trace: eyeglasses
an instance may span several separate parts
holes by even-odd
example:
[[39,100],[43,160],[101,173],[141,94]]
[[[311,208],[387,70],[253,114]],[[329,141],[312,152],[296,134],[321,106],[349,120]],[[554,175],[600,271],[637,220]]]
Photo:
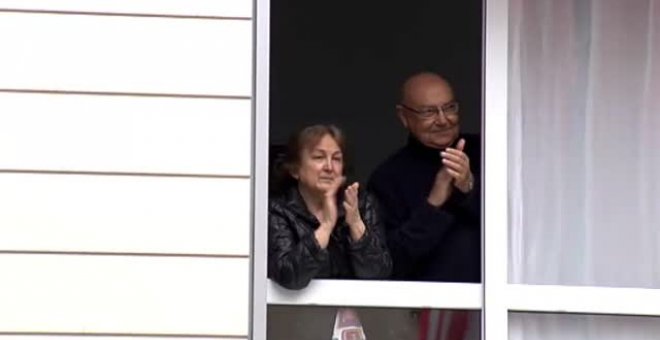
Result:
[[459,106],[458,102],[453,101],[443,105],[439,107],[430,107],[419,110],[410,107],[404,104],[400,103],[399,105],[407,110],[415,113],[419,118],[426,119],[437,116],[441,111],[447,120],[454,120],[458,118]]

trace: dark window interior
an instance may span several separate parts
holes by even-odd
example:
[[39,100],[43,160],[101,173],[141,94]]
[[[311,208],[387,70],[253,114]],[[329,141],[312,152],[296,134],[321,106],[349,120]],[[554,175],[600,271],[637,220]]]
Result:
[[405,143],[406,133],[396,117],[394,107],[398,100],[399,86],[406,76],[416,71],[429,70],[443,74],[452,83],[461,106],[461,124],[463,132],[480,133],[482,49],[482,0],[443,1],[439,0],[378,1],[339,0],[324,2],[301,0],[271,1],[270,129],[271,159],[275,159],[291,132],[302,126],[318,123],[334,123],[344,130],[348,139],[354,179],[364,183],[376,166]]

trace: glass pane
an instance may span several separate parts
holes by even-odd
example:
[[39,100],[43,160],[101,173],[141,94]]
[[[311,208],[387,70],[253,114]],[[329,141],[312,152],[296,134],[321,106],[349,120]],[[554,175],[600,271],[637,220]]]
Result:
[[660,8],[647,1],[518,0],[510,2],[510,27],[509,120],[510,208],[510,283],[660,288],[660,183],[660,95],[660,21],[651,19],[660,17]]
[[[422,340],[478,340],[480,336],[480,315],[478,311],[444,310],[395,309],[391,308],[361,308],[343,309],[336,307],[278,306],[268,306],[267,335],[267,340],[306,340],[333,339],[346,340],[351,339],[358,340],[363,338],[357,337],[341,337],[341,331],[358,335],[360,325],[366,339],[377,340],[403,340],[407,339]],[[337,321],[338,317],[346,322]]]
[[660,318],[654,317],[639,317],[592,315],[555,314],[511,313],[509,317],[509,340],[619,340],[623,339],[630,340],[656,340],[660,332]]

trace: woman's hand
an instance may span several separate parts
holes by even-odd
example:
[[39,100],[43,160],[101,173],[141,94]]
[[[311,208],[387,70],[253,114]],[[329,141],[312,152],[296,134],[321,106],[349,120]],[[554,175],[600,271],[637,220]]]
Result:
[[345,191],[343,206],[344,206],[346,213],[346,221],[349,226],[351,237],[353,241],[357,241],[361,239],[365,232],[366,228],[360,215],[358,199],[359,183],[355,182],[348,187]]
[[340,187],[345,181],[345,177],[341,176],[336,178],[328,190],[324,193],[322,211],[320,223],[324,225],[333,229],[337,221],[337,209],[336,200],[337,202],[336,194]]
[[319,219],[320,225],[315,232],[316,239],[324,250],[326,248],[331,234],[335,227],[337,220],[337,215],[336,194],[340,186],[344,183],[345,179],[344,175],[336,178],[328,190],[324,193],[322,207],[321,215]]

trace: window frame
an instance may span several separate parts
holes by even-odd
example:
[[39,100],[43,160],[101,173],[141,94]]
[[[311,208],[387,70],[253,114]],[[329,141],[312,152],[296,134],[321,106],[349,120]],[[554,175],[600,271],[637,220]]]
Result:
[[649,316],[660,317],[660,289],[616,288],[593,286],[578,286],[518,284],[509,284],[508,273],[509,232],[508,167],[508,114],[509,0],[484,0],[484,104],[482,121],[484,129],[483,147],[484,153],[484,205],[483,236],[484,307],[482,315],[482,339],[508,339],[509,324],[508,320],[510,313],[537,313],[633,316]]
[[317,279],[312,281],[308,287],[299,291],[288,290],[269,280],[267,287],[267,301],[269,305],[342,306],[398,308],[422,308],[445,309],[479,310],[482,305],[481,294],[482,284],[434,282],[399,281],[353,280],[331,280]]
[[304,291],[291,291],[280,287],[267,279],[267,231],[269,136],[269,82],[270,0],[254,0],[253,38],[254,56],[253,74],[252,217],[250,340],[266,340],[266,310],[268,305],[381,307],[402,308],[436,308],[482,310],[481,339],[508,339],[509,314],[517,312],[536,312],[566,314],[595,314],[660,316],[660,289],[648,289],[509,284],[508,279],[508,221],[509,202],[501,197],[508,196],[508,68],[509,0],[483,0],[483,88],[484,102],[482,110],[482,162],[484,166],[482,204],[482,272],[483,284],[443,283],[392,281],[314,280]]

